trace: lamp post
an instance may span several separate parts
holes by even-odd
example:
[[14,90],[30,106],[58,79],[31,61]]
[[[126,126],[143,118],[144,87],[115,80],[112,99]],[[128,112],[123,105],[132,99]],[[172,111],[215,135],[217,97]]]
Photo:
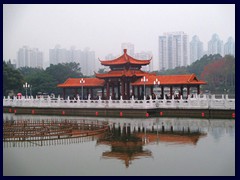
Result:
[[141,79],[141,82],[144,82],[144,95],[146,98],[146,92],[145,83],[149,81],[148,80],[145,76]]
[[31,85],[26,82],[27,83],[23,84],[23,88],[25,88],[26,92],[26,99],[27,97],[27,88],[31,87],[29,86]]
[[82,90],[81,95],[82,93],[81,97],[82,95],[82,101],[83,99],[83,85],[85,82],[86,81],[82,78],[80,81],[81,87],[82,85]]
[[156,78],[156,80],[154,80],[154,88],[156,85],[156,87],[160,85],[160,81]]

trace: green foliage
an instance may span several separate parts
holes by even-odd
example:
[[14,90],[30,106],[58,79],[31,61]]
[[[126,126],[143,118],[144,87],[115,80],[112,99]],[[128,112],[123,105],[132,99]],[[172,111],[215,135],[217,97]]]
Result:
[[[17,92],[21,92],[25,95],[25,92],[22,86],[25,82],[26,82],[31,85],[32,85],[32,95],[34,96],[39,92],[46,93],[48,94],[53,93],[57,95],[61,93],[62,93],[62,89],[58,88],[57,85],[64,82],[69,78],[72,78],[83,77],[81,70],[79,66],[79,63],[72,62],[70,63],[66,63],[54,65],[51,64],[46,70],[36,68],[24,67],[20,68],[17,70],[15,70],[11,68],[5,63],[4,64],[4,73],[3,75],[4,79],[4,83],[3,87],[4,91],[4,95],[8,95],[7,94],[10,90],[14,90],[15,96]],[[29,88],[28,90],[28,95],[29,93]]]
[[17,70],[13,69],[13,67],[7,63],[6,64],[3,60],[3,94],[4,96],[8,96],[9,93],[13,93],[15,94],[23,90],[22,86],[24,81],[23,78],[22,74]]
[[74,78],[81,77],[83,76],[81,72],[81,70],[79,66],[79,63],[72,62],[70,63],[65,63],[54,65],[51,64],[50,67],[47,68],[45,72],[51,76],[55,79],[56,83],[62,83],[66,81],[66,79],[71,78],[69,77]]
[[201,59],[196,61],[189,66],[185,67],[177,67],[174,69],[166,70],[158,72],[157,73],[157,74],[162,75],[186,74],[190,74],[195,73],[198,78],[207,82],[209,84],[202,86],[204,91],[205,90],[209,90],[213,93],[225,93],[223,92],[227,91],[230,93],[235,93],[235,59],[233,56],[227,55],[223,58],[221,55],[217,54],[213,55],[204,55]]

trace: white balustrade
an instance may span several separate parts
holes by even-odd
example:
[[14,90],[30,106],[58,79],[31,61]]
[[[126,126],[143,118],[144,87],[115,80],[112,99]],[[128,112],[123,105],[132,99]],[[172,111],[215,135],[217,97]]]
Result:
[[35,98],[31,97],[29,98],[21,97],[21,100],[14,96],[12,100],[9,96],[7,98],[3,97],[3,107],[30,107],[53,108],[101,108],[124,109],[148,109],[161,108],[165,109],[169,108],[174,109],[231,109],[235,110],[235,99],[229,99],[228,95],[224,96],[220,98],[215,98],[215,94],[210,97],[206,95],[201,96],[197,95],[193,97],[188,96],[188,99],[182,99],[182,97],[179,99],[154,99],[150,96],[147,100],[145,96],[143,100],[137,100],[132,97],[130,100],[123,100],[122,97],[118,100],[113,100],[110,96],[109,100],[102,100],[100,96],[98,100],[91,100],[89,95],[88,100],[82,100],[78,98],[73,100],[68,97],[68,98],[64,100],[59,97],[56,99],[51,99],[50,97],[46,98]]

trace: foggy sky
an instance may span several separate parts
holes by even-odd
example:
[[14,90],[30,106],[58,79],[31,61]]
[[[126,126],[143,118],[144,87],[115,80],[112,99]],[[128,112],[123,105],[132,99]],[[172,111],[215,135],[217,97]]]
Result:
[[73,5],[31,5],[8,5],[3,5],[3,60],[16,59],[18,49],[27,44],[31,48],[39,48],[39,50],[44,52],[44,61],[48,61],[49,57],[48,53],[50,48],[54,48],[56,44],[60,44],[62,48],[68,49],[73,45],[78,49],[84,49],[86,46],[95,51],[96,58],[104,59],[107,54],[120,55],[121,51],[121,43],[129,42],[135,45],[135,52],[146,51],[153,51],[154,65],[158,64],[157,63],[158,36],[163,35],[164,32],[168,32],[183,31],[189,35],[189,41],[191,41],[193,35],[198,35],[200,40],[204,42],[204,50],[207,50],[207,42],[210,40],[213,33],[217,33],[224,44],[230,35],[235,39],[235,4],[224,4],[220,5],[212,4],[200,5],[194,4],[190,5],[182,4],[169,5],[165,4],[147,4],[137,5],[133,4],[117,5],[112,4],[106,5],[97,4],[95,5],[85,5],[81,4]]

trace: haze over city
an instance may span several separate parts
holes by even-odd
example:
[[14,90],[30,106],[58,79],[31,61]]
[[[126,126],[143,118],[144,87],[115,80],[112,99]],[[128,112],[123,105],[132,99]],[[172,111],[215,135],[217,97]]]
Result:
[[112,4],[106,5],[102,5],[98,4],[94,5],[87,4],[69,5],[14,5],[4,4],[3,7],[3,60],[16,59],[18,49],[25,45],[33,48],[37,48],[44,53],[44,62],[48,64],[49,58],[49,49],[54,48],[58,43],[62,47],[68,49],[73,45],[78,49],[90,48],[90,50],[95,51],[95,57],[102,59],[110,53],[116,56],[122,54],[121,49],[121,44],[125,42],[129,42],[135,45],[135,51],[139,52],[144,51],[152,51],[153,55],[153,67],[158,66],[158,37],[167,32],[183,31],[189,35],[189,39],[191,42],[192,36],[197,35],[204,44],[204,49],[207,50],[207,43],[215,32],[225,43],[230,36],[235,39],[235,4],[193,4],[189,5],[183,4],[152,4],[134,5],[130,4],[116,5]]

